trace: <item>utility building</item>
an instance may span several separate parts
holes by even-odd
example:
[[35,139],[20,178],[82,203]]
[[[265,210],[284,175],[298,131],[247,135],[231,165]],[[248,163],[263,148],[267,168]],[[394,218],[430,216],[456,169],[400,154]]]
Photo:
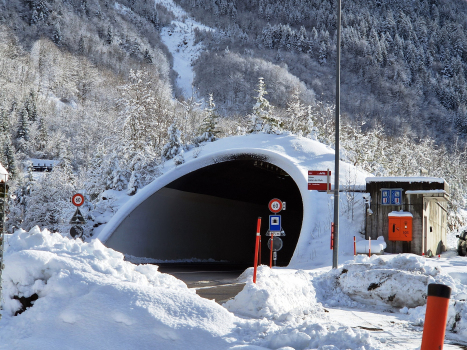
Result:
[[366,179],[366,191],[370,196],[367,206],[366,225],[366,239],[375,239],[379,236],[384,236],[387,245],[386,252],[391,253],[408,253],[432,255],[439,254],[445,250],[447,223],[447,216],[446,203],[449,197],[449,187],[443,178],[421,177],[371,177]]

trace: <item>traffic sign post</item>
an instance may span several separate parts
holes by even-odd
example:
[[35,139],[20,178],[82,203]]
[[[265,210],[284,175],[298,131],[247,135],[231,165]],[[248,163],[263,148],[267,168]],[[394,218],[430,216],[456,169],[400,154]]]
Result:
[[276,214],[282,210],[283,210],[283,202],[280,200],[276,198],[270,201],[268,207],[271,212]]
[[312,190],[325,191],[329,192],[331,190],[330,177],[331,173],[328,169],[327,171],[308,171],[308,190]]
[[[268,242],[268,247],[270,250],[270,268],[272,268],[273,262],[276,267],[277,253],[282,247],[283,243],[279,236],[285,236],[285,233],[282,228],[281,223],[281,215],[269,215],[269,229],[265,235],[271,237]],[[283,202],[279,199],[275,198],[269,202],[268,207],[272,213],[276,214],[285,209],[285,202]]]
[[[334,220],[331,224],[331,248],[333,251],[333,268],[337,268],[338,245],[339,227],[339,187],[339,131],[338,124],[339,118],[336,106],[336,141],[335,168],[334,201]],[[326,171],[308,171],[308,190],[326,191],[329,195],[331,192],[331,184],[330,180],[331,172],[328,168]],[[339,17],[340,15],[340,1],[339,3]],[[339,30],[339,36],[340,34],[340,28]]]
[[72,218],[69,223],[73,225],[70,229],[70,235],[74,238],[82,238],[83,236],[84,230],[82,226],[80,226],[86,223],[86,221],[84,217],[78,208],[84,204],[84,197],[82,194],[78,193],[74,195],[73,194],[72,201],[71,199],[72,204],[76,206],[77,208]]
[[276,232],[280,232],[281,230],[281,215],[270,215],[269,218],[269,231]]
[[84,204],[84,196],[82,194],[78,193],[78,194],[73,195],[72,200],[72,204],[78,207]]
[[274,261],[274,266],[276,266],[277,256],[277,252],[282,249],[283,245],[283,241],[280,237],[276,237],[272,236],[271,237],[268,242],[268,247],[270,250],[270,266],[272,269],[272,261]]

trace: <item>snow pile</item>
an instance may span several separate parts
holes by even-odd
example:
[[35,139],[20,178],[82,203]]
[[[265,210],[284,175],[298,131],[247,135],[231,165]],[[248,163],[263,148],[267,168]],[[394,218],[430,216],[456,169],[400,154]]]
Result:
[[[370,240],[361,240],[357,242],[356,243],[356,253],[359,254],[368,254],[369,252],[370,247],[371,249],[372,254],[376,254],[383,253],[384,249],[386,249],[387,246],[383,236],[379,236],[376,241],[374,240],[373,239],[370,243]],[[370,246],[371,243],[371,247]]]
[[233,299],[228,301],[224,305],[227,309],[235,313],[256,318],[260,318],[265,317],[269,319],[282,320],[289,320],[297,316],[310,315],[324,312],[322,307],[316,300],[316,294],[309,274],[301,270],[272,270],[268,267],[263,265],[258,267],[257,278],[257,284],[252,282],[253,269],[251,268],[245,271],[239,279],[247,283],[243,290]]
[[333,281],[334,287],[358,303],[385,306],[391,306],[400,308],[405,307],[412,308],[426,304],[427,284],[432,283],[440,283],[450,286],[456,292],[456,284],[450,276],[441,272],[440,267],[426,265],[426,259],[412,254],[400,254],[388,256],[373,256],[369,258],[365,256],[358,256],[355,262],[349,263],[340,268],[329,272],[319,278]]
[[[381,345],[378,341],[371,337],[369,332],[348,327],[341,327],[335,324],[322,324],[306,320],[303,322],[291,323],[277,331],[270,334],[266,337],[266,341],[264,345],[270,349],[289,350],[315,349],[324,350],[342,350],[346,349],[365,350],[371,350],[382,349]],[[254,348],[248,348],[253,350]]]
[[[90,243],[75,241],[35,227],[28,233],[20,229],[6,239],[5,266],[3,277],[3,315],[0,330],[0,344],[9,349],[58,349],[62,348],[85,349],[205,349],[206,341],[219,349],[229,347],[221,337],[231,331],[234,326],[235,317],[219,305],[211,301],[200,298],[182,282],[171,276],[157,272],[157,266],[147,265],[136,266],[123,260],[123,255],[105,247],[97,239]],[[33,305],[17,316],[13,315],[22,308],[20,301],[36,294],[38,298]]]

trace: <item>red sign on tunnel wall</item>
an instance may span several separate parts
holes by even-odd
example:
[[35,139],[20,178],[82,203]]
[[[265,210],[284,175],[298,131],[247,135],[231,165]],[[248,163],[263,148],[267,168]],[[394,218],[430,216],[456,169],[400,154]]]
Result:
[[313,190],[324,191],[331,190],[331,184],[327,182],[330,180],[331,171],[308,171],[308,190]]

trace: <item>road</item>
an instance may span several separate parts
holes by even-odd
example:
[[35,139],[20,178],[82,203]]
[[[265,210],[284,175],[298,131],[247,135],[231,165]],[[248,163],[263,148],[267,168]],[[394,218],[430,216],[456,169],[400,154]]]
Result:
[[237,282],[237,279],[244,271],[248,266],[223,263],[219,264],[205,263],[174,264],[176,263],[166,264],[158,263],[159,271],[165,273],[172,275],[186,283],[188,287],[196,289],[196,293],[202,297],[207,299],[214,300],[218,303],[221,304],[234,297],[242,290],[245,284]]

